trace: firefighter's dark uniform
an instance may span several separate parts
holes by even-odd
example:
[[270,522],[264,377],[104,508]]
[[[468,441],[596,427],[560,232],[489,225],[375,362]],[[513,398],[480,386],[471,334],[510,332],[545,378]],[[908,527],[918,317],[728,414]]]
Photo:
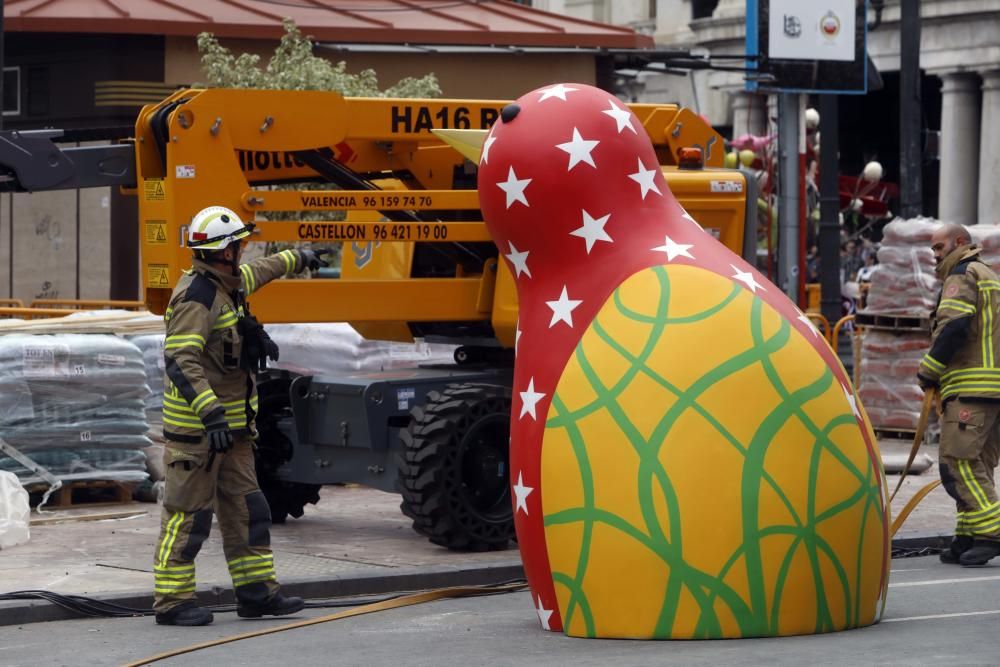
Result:
[[994,472],[1000,456],[1000,283],[996,274],[979,259],[979,248],[964,244],[952,251],[940,264],[937,273],[944,282],[935,313],[931,349],[922,360],[919,373],[923,382],[938,384],[943,404],[939,466],[943,486],[958,505],[956,536],[986,541],[1000,541],[1000,508],[994,482]]
[[[198,259],[178,282],[166,311],[164,423],[165,449],[165,487],[160,534],[155,553],[155,611],[159,614],[195,598],[195,558],[209,534],[214,513],[218,516],[227,563],[238,601],[253,604],[266,603],[278,590],[269,538],[270,510],[256,480],[252,442],[257,399],[253,375],[239,365],[242,342],[238,324],[245,315],[239,290],[248,295],[278,277],[305,269],[301,252],[289,250],[241,265],[239,277]],[[205,426],[224,418],[233,434],[233,447],[227,453],[210,456]]]

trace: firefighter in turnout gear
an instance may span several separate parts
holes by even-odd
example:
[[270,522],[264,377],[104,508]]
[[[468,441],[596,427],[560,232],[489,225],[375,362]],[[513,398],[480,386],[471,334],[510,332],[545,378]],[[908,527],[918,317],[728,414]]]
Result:
[[921,362],[917,378],[925,389],[937,387],[943,402],[939,466],[942,485],[957,503],[957,524],[952,545],[940,555],[943,562],[980,567],[1000,553],[1000,507],[994,481],[994,472],[1000,457],[1000,279],[979,257],[980,249],[972,244],[969,231],[960,225],[946,224],[934,233],[932,240],[938,275],[944,282],[935,313],[931,348]]
[[212,614],[195,603],[195,558],[210,531],[214,514],[218,516],[226,558],[241,617],[294,614],[304,607],[303,599],[282,596],[276,578],[270,544],[270,509],[256,479],[253,454],[254,418],[257,407],[255,372],[264,367],[267,357],[277,361],[279,351],[249,311],[244,298],[276,278],[325,265],[317,251],[287,250],[240,265],[243,242],[252,232],[253,224],[244,224],[236,213],[223,207],[210,207],[197,214],[189,227],[188,243],[194,250],[193,267],[180,278],[166,310],[164,423],[165,449],[165,485],[160,536],[156,546],[154,567],[156,623],[168,625],[206,625],[213,620]]

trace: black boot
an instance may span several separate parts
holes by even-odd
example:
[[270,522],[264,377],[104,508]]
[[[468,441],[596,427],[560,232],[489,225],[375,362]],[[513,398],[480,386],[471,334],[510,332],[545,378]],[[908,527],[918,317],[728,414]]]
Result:
[[961,555],[973,547],[973,540],[972,536],[964,535],[954,537],[949,547],[940,554],[940,562],[948,564],[958,564]]
[[976,539],[974,543],[973,547],[962,554],[959,561],[962,566],[971,567],[982,566],[992,559],[1000,554],[1000,542],[988,540],[980,540]]
[[214,621],[213,613],[206,609],[200,607],[194,602],[185,602],[164,612],[156,614],[155,618],[157,625],[198,626],[208,625]]
[[297,597],[286,597],[279,592],[270,598],[266,603],[238,602],[237,615],[242,618],[258,618],[264,616],[281,616],[294,614],[302,610],[305,606],[304,599]]

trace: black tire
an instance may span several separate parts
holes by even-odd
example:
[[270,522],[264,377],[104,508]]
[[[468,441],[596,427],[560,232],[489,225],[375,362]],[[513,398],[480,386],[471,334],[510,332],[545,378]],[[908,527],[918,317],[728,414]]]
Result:
[[286,482],[271,477],[260,480],[260,485],[270,508],[272,524],[284,524],[289,516],[296,518],[302,518],[306,504],[316,504],[320,499],[319,492],[321,485]]
[[401,509],[413,522],[414,530],[436,544],[455,550],[480,551],[506,549],[514,535],[514,529],[509,480],[509,429],[512,391],[506,387],[477,384],[450,385],[442,392],[429,392],[426,404],[412,409],[409,426],[401,432],[402,449],[397,486],[402,495]]
[[258,387],[259,411],[256,420],[258,435],[255,463],[259,484],[270,506],[272,523],[284,524],[289,516],[301,518],[306,504],[316,504],[319,500],[320,485],[281,481],[276,475],[277,469],[292,457],[294,444],[279,428],[279,421],[292,419],[289,389],[294,377],[286,371],[269,370],[259,376]]

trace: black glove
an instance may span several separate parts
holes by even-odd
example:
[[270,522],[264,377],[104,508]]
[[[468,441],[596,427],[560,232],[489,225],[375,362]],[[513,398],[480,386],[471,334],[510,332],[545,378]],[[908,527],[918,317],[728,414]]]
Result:
[[233,435],[227,423],[223,419],[206,425],[206,432],[209,444],[209,449],[212,454],[212,459],[217,454],[225,453],[231,449],[233,445]]
[[926,377],[918,373],[917,377],[918,383],[922,389],[926,391],[927,389],[937,388],[938,384],[937,382]]
[[266,355],[271,361],[276,362],[279,360],[279,347],[269,336],[263,328],[262,328],[260,332]]
[[316,250],[308,249],[303,249],[299,251],[301,253],[303,262],[303,269],[317,270],[321,267],[328,267],[329,263],[321,257],[331,253],[330,249],[321,248]]

